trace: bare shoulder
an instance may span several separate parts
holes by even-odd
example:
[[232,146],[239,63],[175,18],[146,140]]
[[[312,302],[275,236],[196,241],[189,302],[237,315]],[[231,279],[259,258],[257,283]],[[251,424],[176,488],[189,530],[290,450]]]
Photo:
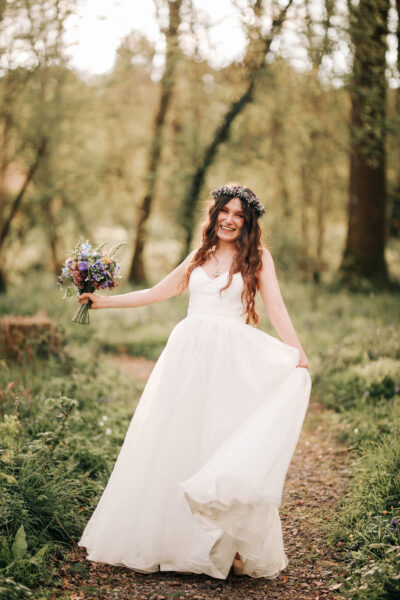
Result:
[[262,267],[270,265],[273,263],[273,260],[271,252],[266,248],[262,248]]
[[177,268],[180,270],[185,270],[188,266],[193,258],[197,250],[193,250],[186,256],[178,266]]
[[197,249],[193,250],[185,257],[185,258],[181,264],[182,264],[182,266],[186,267],[189,265],[197,251]]
[[272,269],[274,269],[274,263],[272,255],[270,251],[266,248],[262,248],[262,262],[261,267],[259,271],[259,276],[262,276],[269,272]]

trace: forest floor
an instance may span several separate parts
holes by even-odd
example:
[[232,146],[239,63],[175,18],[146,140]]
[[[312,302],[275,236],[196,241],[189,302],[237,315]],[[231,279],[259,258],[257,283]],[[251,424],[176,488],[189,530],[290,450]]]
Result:
[[[111,600],[178,600],[182,599],[201,600],[341,600],[340,585],[333,583],[344,579],[347,575],[344,559],[346,550],[338,544],[334,547],[327,543],[327,525],[329,520],[335,518],[335,507],[339,499],[345,495],[350,473],[351,454],[348,448],[340,445],[335,434],[340,425],[332,425],[332,419],[326,419],[326,408],[312,401],[312,397],[299,441],[294,454],[286,479],[280,512],[286,553],[289,559],[289,566],[275,579],[240,577],[231,572],[226,580],[215,579],[204,575],[189,575],[170,572],[159,572],[152,574],[141,574],[127,568],[86,561],[86,549],[77,547],[72,551],[68,561],[63,563],[59,572],[64,581],[64,593],[56,592],[54,599],[84,600],[88,599]],[[154,363],[145,359],[123,356],[112,359],[121,369],[132,374],[137,378],[147,379]]]

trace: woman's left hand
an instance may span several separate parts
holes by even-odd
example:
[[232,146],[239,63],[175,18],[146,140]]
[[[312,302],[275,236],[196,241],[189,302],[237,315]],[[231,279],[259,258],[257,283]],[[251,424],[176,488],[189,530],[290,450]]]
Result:
[[296,367],[307,368],[308,370],[308,359],[305,353],[300,351],[300,355],[298,365],[297,363]]

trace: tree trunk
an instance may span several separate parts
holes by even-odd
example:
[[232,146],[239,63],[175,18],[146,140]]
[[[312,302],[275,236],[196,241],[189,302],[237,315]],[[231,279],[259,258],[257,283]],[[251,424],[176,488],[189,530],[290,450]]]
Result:
[[[397,171],[397,179],[393,190],[391,211],[389,225],[389,235],[396,238],[400,238],[400,170]],[[400,0],[396,0],[397,16],[397,30],[396,34],[397,40],[397,68],[400,73]],[[396,103],[395,103],[398,119],[400,114],[400,87],[398,87],[396,91]],[[397,159],[399,162],[400,156],[399,146],[397,143],[396,153]],[[397,133],[399,133],[399,124],[398,126]]]
[[[233,123],[236,118],[252,100],[255,83],[260,72],[266,65],[265,59],[275,35],[279,32],[286,16],[287,11],[291,5],[293,0],[288,0],[287,4],[280,12],[277,18],[273,21],[270,33],[266,36],[262,36],[260,28],[256,28],[251,37],[244,61],[248,68],[247,86],[240,98],[231,105],[214,133],[212,140],[204,150],[202,159],[194,173],[182,202],[181,215],[181,223],[185,233],[185,241],[180,261],[190,252],[196,218],[196,209],[200,193],[208,170],[214,160],[220,145],[227,140]],[[260,16],[262,11],[262,2],[257,0],[253,10],[256,18]]]
[[175,71],[178,55],[178,29],[181,21],[180,12],[182,0],[169,0],[169,25],[166,34],[167,47],[165,68],[161,82],[161,93],[160,100],[154,123],[152,142],[149,150],[145,189],[145,193],[137,212],[136,238],[134,252],[129,274],[129,281],[133,283],[146,281],[143,255],[146,238],[146,226],[151,210],[160,162],[163,139],[163,132],[167,112],[172,96]]
[[387,285],[389,281],[384,254],[385,243],[386,215],[385,135],[386,131],[386,80],[385,76],[387,24],[390,0],[360,0],[358,6],[352,9],[350,28],[354,48],[353,71],[351,89],[351,119],[350,182],[348,212],[348,228],[346,244],[340,271],[343,280],[350,285],[356,285],[359,277],[364,277],[378,285]]
[[[46,144],[47,142],[44,138],[37,150],[35,158],[26,175],[20,190],[14,199],[11,205],[8,216],[3,220],[0,232],[0,257],[10,230],[11,224],[16,215],[28,187],[39,165],[42,158],[46,151]],[[4,293],[6,290],[6,276],[4,271],[0,266],[0,293]]]

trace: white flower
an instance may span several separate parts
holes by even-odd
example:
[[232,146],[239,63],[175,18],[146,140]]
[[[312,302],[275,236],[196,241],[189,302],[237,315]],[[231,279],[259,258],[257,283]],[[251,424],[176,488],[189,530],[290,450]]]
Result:
[[105,432],[107,436],[108,435],[111,435],[112,431],[110,428],[107,428]]

